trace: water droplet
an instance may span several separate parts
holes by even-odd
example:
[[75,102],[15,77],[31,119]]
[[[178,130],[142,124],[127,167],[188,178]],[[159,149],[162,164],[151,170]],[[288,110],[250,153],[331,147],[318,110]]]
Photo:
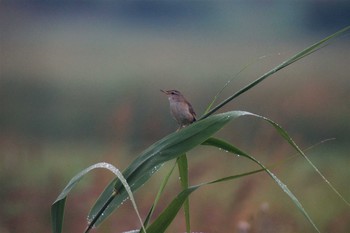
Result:
[[155,166],[150,172],[151,176],[152,175],[158,171],[164,164],[160,164],[160,165]]
[[[96,216],[94,215],[90,216],[88,216],[87,220],[87,224],[90,225],[93,220]],[[93,224],[92,228],[96,228],[95,224],[94,226]]]
[[87,217],[87,221],[88,225],[90,225],[95,216],[93,215],[94,216],[89,216]]
[[122,233],[139,233],[139,230],[133,230],[124,232]]

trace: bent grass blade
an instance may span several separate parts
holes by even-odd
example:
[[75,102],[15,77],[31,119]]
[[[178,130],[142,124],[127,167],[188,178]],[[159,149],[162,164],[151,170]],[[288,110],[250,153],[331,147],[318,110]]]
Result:
[[289,197],[297,207],[302,213],[308,221],[309,221],[316,231],[320,233],[319,229],[317,227],[302,205],[298,199],[296,197],[282,181],[278,179],[276,175],[275,175],[260,162],[258,160],[239,149],[230,144],[225,141],[215,138],[210,138],[203,144],[217,147],[234,154],[237,154],[243,157],[247,158],[252,161],[259,165],[262,169],[268,173],[268,174],[278,185]]
[[52,205],[51,209],[52,221],[52,229],[54,233],[61,233],[62,231],[64,211],[66,199],[71,190],[75,187],[84,176],[93,170],[97,168],[101,168],[106,169],[114,173],[123,184],[129,196],[142,227],[144,230],[143,222],[140,216],[135,200],[128,184],[126,180],[118,169],[112,165],[104,162],[102,162],[93,165],[85,169],[72,178],[57,198]]

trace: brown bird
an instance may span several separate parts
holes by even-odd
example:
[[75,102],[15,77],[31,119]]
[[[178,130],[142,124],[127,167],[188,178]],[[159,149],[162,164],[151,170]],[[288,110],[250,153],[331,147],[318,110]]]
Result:
[[170,106],[170,111],[175,120],[177,121],[180,127],[178,128],[180,129],[184,127],[189,125],[195,121],[196,121],[196,114],[194,111],[192,106],[180,92],[176,90],[166,90],[168,91],[160,90],[168,96],[168,98]]

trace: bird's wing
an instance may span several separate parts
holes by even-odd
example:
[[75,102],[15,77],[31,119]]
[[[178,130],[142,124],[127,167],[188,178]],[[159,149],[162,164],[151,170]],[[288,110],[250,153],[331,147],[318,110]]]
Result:
[[190,103],[188,104],[189,108],[189,112],[193,115],[195,120],[196,120],[196,114],[191,104]]

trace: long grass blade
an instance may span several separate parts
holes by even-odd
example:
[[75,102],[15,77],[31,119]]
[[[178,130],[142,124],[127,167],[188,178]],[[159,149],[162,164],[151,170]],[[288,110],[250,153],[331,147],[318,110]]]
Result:
[[183,204],[190,194],[198,188],[196,185],[195,187],[191,187],[184,190],[178,195],[160,215],[147,229],[147,233],[162,233],[166,230],[173,220],[182,206]]
[[[186,154],[182,154],[177,160],[178,167],[179,171],[180,182],[183,190],[186,190],[189,186],[188,167],[188,163]],[[184,208],[186,227],[186,232],[191,232],[190,217],[190,211],[189,198],[185,198],[187,199],[184,202]]]
[[163,233],[167,229],[174,219],[187,198],[189,197],[189,195],[199,188],[203,186],[212,184],[231,180],[258,173],[264,171],[264,169],[258,169],[260,170],[256,170],[249,172],[240,174],[226,177],[212,181],[193,186],[189,187],[186,189],[180,192],[171,203],[167,206],[155,221],[147,228],[147,232],[150,233]]
[[279,125],[275,122],[270,119],[256,114],[250,113],[246,115],[250,115],[261,119],[267,122],[272,125],[281,136],[298,152],[309,164],[324,181],[337,196],[348,206],[350,206],[350,204],[331,183],[319,170],[311,161],[299,147],[284,129]]
[[210,138],[203,144],[206,145],[214,146],[216,147],[232,153],[238,155],[245,157],[252,161],[256,163],[264,170],[268,173],[268,174],[278,185],[289,197],[297,207],[311,224],[317,232],[321,232],[319,230],[300,202],[296,197],[282,181],[278,179],[276,175],[275,175],[260,162],[256,159],[248,154],[237,148],[227,142],[220,139],[214,138]]
[[[144,229],[142,221],[136,205],[135,200],[126,180],[118,169],[112,165],[104,162],[92,165],[80,172],[70,180],[66,187],[63,190],[57,198],[52,205],[51,209],[52,221],[52,229],[54,233],[62,233],[63,221],[64,211],[66,199],[71,190],[76,186],[83,177],[93,170],[99,168],[107,169],[116,175],[117,179],[121,180],[123,185],[124,185],[125,189],[128,194],[139,219],[142,227]],[[91,228],[89,225],[86,232]]]
[[[164,178],[157,193],[156,197],[149,212],[148,213],[144,223],[145,228],[146,227],[148,226],[153,214],[156,207],[158,203],[160,198],[163,193],[167,183],[168,183],[169,179],[173,172],[177,163],[175,163]],[[143,233],[142,229],[138,230]]]
[[221,94],[226,88],[233,80],[238,78],[240,74],[244,71],[249,67],[256,63],[258,61],[267,57],[269,55],[266,55],[262,56],[253,61],[252,61],[247,64],[236,73],[232,78],[227,81],[224,85],[217,93],[214,97],[213,99],[208,106],[204,113],[204,114],[208,113],[218,98]]
[[256,116],[270,123],[283,138],[300,154],[309,164],[318,174],[324,181],[335,194],[349,207],[350,207],[350,204],[340,193],[321,172],[312,162],[288,134],[283,128],[276,123],[269,119],[264,117],[253,114]]
[[350,28],[350,26],[348,26],[344,28],[329,36],[310,46],[283,62],[266,73],[240,90],[235,93],[234,94],[223,101],[211,110],[207,112],[200,117],[200,119],[203,119],[211,115],[217,111],[235,98],[239,96],[252,88],[273,74],[282,69],[307,56],[317,51],[325,46],[330,43],[330,41],[340,36],[345,34]]
[[[174,219],[180,208],[183,204],[185,199],[185,195],[189,196],[193,191],[189,193],[189,190],[183,190],[172,202],[160,215],[154,222],[152,227],[147,229],[149,233],[155,233],[153,232],[161,233],[165,231]],[[255,170],[248,172],[236,175],[230,176],[225,177],[190,187],[191,189],[195,189],[194,191],[203,186],[228,181],[250,175],[266,171],[266,168],[260,168],[262,169]],[[224,141],[214,138],[210,138],[202,144],[207,145],[215,146],[222,149],[223,146],[220,144]],[[236,154],[243,155],[241,156],[246,156],[250,159],[249,155],[231,144],[229,144],[230,152]],[[272,164],[274,165],[268,167],[267,169],[278,166],[282,163],[288,161],[293,158],[294,158],[298,155],[296,154],[291,156],[287,159],[277,164]],[[316,146],[332,139],[327,139],[306,149],[307,150],[314,148]],[[226,150],[227,148],[225,145],[224,147]],[[251,160],[255,160],[252,157]]]

